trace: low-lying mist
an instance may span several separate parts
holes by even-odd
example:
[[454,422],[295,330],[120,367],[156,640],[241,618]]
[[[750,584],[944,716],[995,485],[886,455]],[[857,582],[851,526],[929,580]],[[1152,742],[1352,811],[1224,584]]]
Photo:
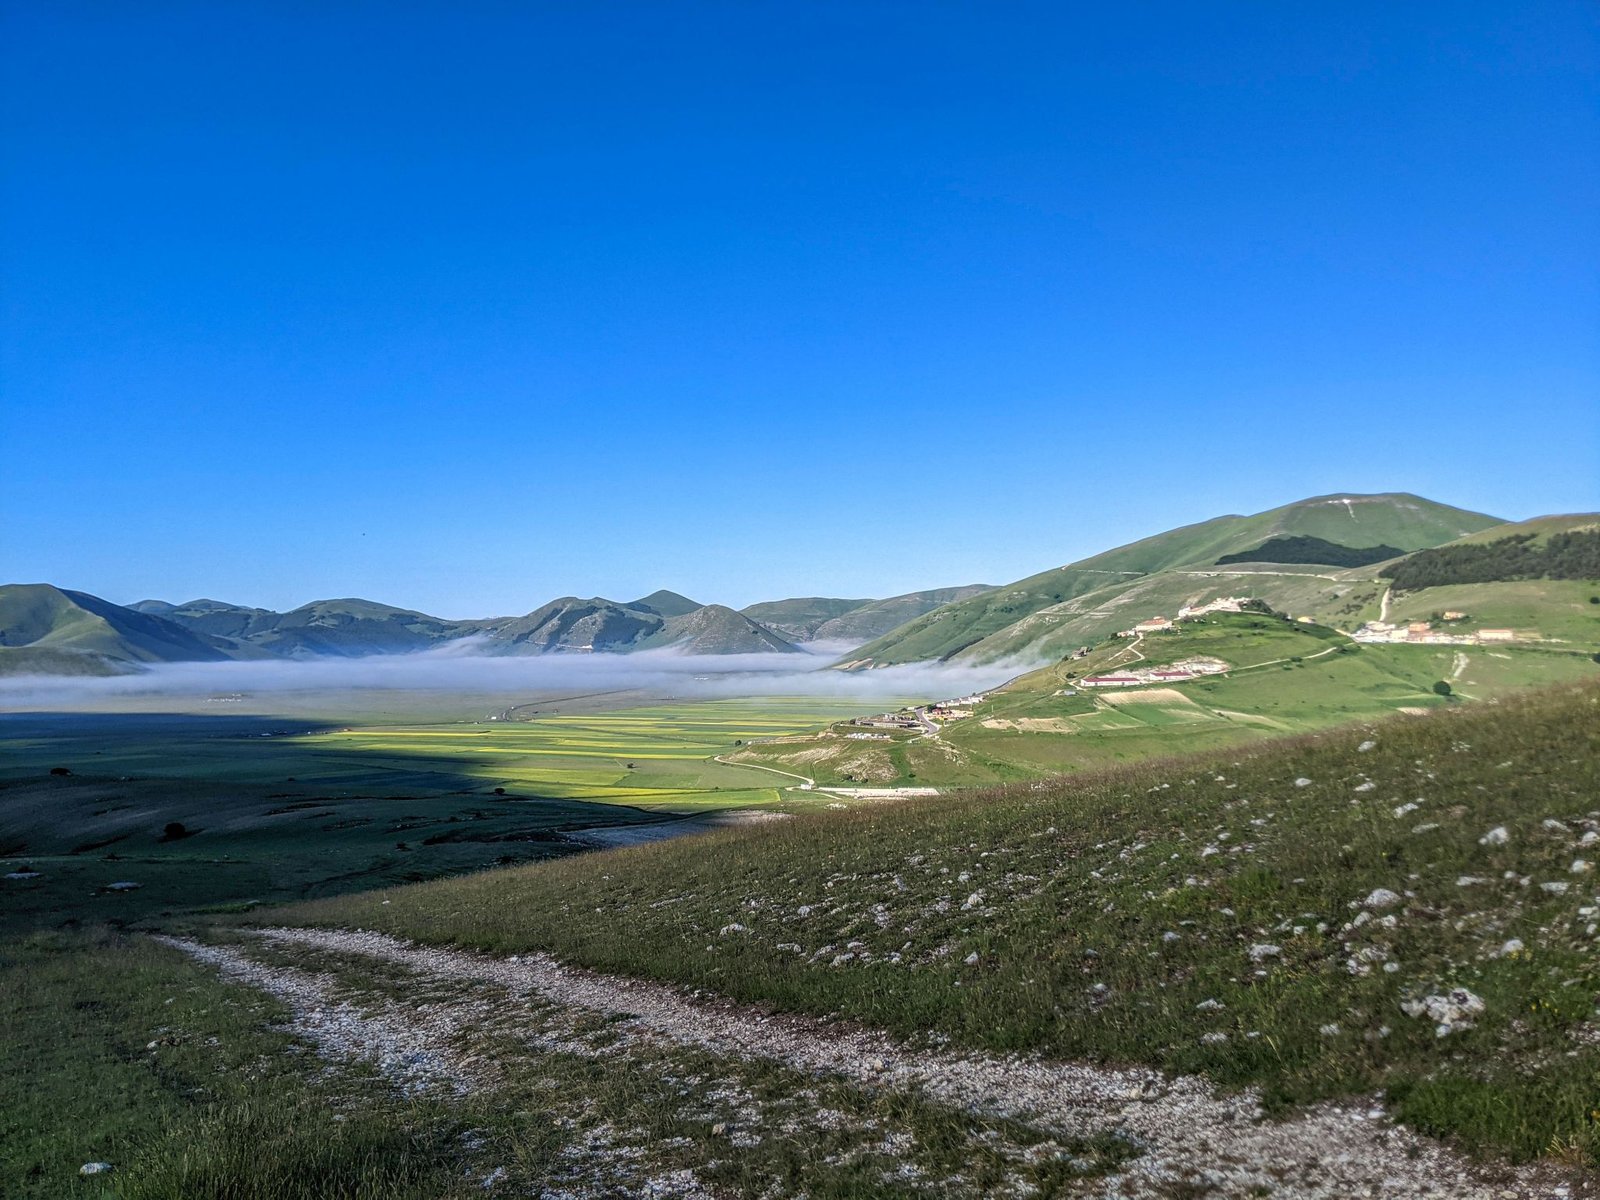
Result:
[[158,664],[133,674],[105,677],[19,676],[0,678],[0,711],[81,708],[132,697],[206,698],[220,695],[365,690],[424,692],[527,693],[632,691],[672,697],[721,697],[775,695],[810,695],[870,701],[880,697],[942,699],[992,687],[1037,664],[1017,662],[970,665],[922,663],[852,673],[828,669],[842,647],[813,645],[807,654],[688,655],[667,650],[627,654],[554,654],[512,657],[480,655],[469,642],[427,652],[362,657]]

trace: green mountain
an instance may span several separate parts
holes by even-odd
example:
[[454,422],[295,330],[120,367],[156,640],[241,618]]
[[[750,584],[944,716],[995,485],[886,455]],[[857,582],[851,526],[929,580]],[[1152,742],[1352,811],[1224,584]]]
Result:
[[1282,609],[1334,622],[1353,619],[1377,603],[1384,589],[1373,568],[1322,567],[1314,563],[1237,563],[1219,566],[1218,559],[1256,549],[1277,539],[1310,538],[1342,548],[1394,547],[1406,552],[1436,546],[1498,524],[1498,519],[1402,493],[1371,495],[1341,494],[1315,497],[1251,516],[1227,515],[1159,534],[937,609],[862,647],[841,666],[868,667],[923,660],[991,661],[1011,657],[1058,657],[1153,615],[1173,615],[1179,607],[1234,595],[1257,596]]
[[443,620],[422,613],[355,598],[315,601],[285,613],[206,600],[197,600],[175,605],[159,601],[141,601],[134,609],[180,624],[195,632],[247,644],[272,654],[285,657],[346,656],[417,651],[462,636],[461,623]]
[[814,631],[813,640],[864,643],[882,636],[908,622],[945,605],[965,600],[991,590],[989,585],[967,585],[958,587],[927,590],[868,602],[821,625]]
[[661,589],[645,597],[628,603],[625,607],[636,609],[647,609],[668,618],[688,615],[704,606],[680,594],[665,589]]
[[799,597],[781,600],[755,603],[739,611],[743,614],[793,642],[815,641],[817,630],[830,621],[875,602],[869,598],[853,599],[818,597]]
[[224,640],[196,632],[162,617],[125,608],[86,593],[61,589],[47,584],[0,585],[0,673],[109,674],[127,670],[137,664],[184,661],[219,661],[238,656],[235,648]]
[[795,642],[836,641],[860,644],[881,636],[903,624],[937,608],[978,594],[988,589],[988,585],[969,585],[961,587],[926,590],[883,599],[853,599],[807,597],[757,603],[740,610],[744,615]]
[[470,623],[472,632],[482,638],[484,652],[496,654],[537,654],[557,651],[580,652],[626,652],[662,629],[667,620],[658,613],[600,598],[581,599],[571,596],[558,598],[521,617]]
[[668,618],[658,632],[640,643],[640,648],[668,647],[696,654],[783,653],[798,652],[798,648],[770,629],[731,609],[718,605],[706,605],[691,612]]

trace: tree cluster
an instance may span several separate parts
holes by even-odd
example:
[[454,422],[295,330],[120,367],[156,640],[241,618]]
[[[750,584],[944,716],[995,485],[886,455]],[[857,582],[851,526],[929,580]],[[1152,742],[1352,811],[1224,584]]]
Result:
[[1554,533],[1540,544],[1533,534],[1517,534],[1485,543],[1455,545],[1420,551],[1384,569],[1380,574],[1391,579],[1396,590],[1414,590],[1443,585],[1539,579],[1600,579],[1600,529]]
[[1306,564],[1354,567],[1369,565],[1405,554],[1403,549],[1382,544],[1368,547],[1351,547],[1309,535],[1303,536],[1283,536],[1270,539],[1254,549],[1224,556],[1216,560],[1216,565],[1250,562],[1263,562],[1285,564]]

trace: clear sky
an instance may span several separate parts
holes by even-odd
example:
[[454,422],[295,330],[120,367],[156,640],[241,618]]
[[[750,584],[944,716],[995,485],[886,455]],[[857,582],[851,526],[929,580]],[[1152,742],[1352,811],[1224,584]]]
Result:
[[211,597],[276,607],[353,594],[454,616],[518,613],[565,592],[627,599],[662,586],[733,605],[793,594],[871,595],[1020,576],[1177,524],[1332,491],[1405,491],[1509,517],[1600,508],[1600,9],[1590,3],[1289,4],[843,3],[114,2],[10,0],[2,10],[0,576],[85,589],[118,601]]

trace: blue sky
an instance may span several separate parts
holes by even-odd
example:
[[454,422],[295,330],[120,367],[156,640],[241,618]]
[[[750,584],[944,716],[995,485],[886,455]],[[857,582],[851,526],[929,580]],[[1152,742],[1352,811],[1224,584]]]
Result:
[[1510,517],[1600,508],[1599,10],[1585,3],[1261,5],[876,4],[12,3],[0,28],[3,50],[0,575],[86,589],[116,600],[209,596],[282,608],[324,596],[362,595],[452,616],[521,612],[564,592],[629,598],[662,586],[733,605],[790,594],[878,595],[968,581],[1001,582],[1177,524],[1331,491],[1406,491]]

